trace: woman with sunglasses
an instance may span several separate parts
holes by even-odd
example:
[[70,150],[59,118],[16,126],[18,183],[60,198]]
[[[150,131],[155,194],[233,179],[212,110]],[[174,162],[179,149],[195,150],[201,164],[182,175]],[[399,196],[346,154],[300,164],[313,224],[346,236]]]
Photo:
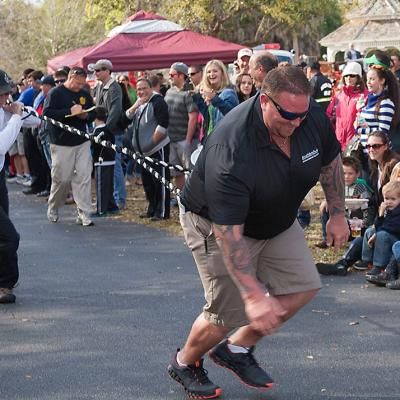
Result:
[[[383,201],[382,187],[389,182],[393,169],[400,160],[400,156],[389,148],[389,139],[385,132],[379,131],[374,131],[368,135],[367,143],[365,147],[368,152],[368,159],[370,166],[370,185],[373,191],[368,206],[367,221],[365,221],[365,229],[373,224],[378,213],[379,207]],[[321,263],[317,263],[316,266],[319,272],[324,275],[346,275],[348,268],[352,266],[358,270],[367,270],[368,264],[361,261],[363,237],[361,236],[354,239],[345,253],[340,260],[333,264]]]
[[221,60],[210,60],[206,65],[204,70],[205,72],[202,79],[200,92],[202,96],[202,99],[194,99],[197,103],[197,105],[204,118],[204,133],[206,137],[211,133],[219,121],[231,110],[239,104],[239,101],[235,90],[230,87],[230,82],[226,68]]
[[335,130],[336,136],[341,145],[342,151],[345,149],[348,143],[353,137],[355,134],[354,123],[357,113],[356,105],[361,95],[365,97],[369,95],[362,78],[362,69],[360,64],[356,62],[349,62],[345,67],[342,74],[342,88],[332,99],[327,109],[326,113],[329,118],[330,119]]
[[399,110],[399,87],[396,78],[390,70],[390,58],[385,54],[380,52],[365,60],[370,66],[367,76],[367,86],[369,91],[366,103],[362,108],[362,98],[358,103],[358,107],[360,111],[356,121],[356,127],[357,133],[360,137],[362,146],[365,150],[368,136],[373,131],[381,131],[388,135],[391,128],[397,126],[400,117]]
[[237,76],[236,81],[236,90],[238,97],[240,103],[248,99],[256,94],[256,89],[253,83],[253,81],[250,74],[248,73],[242,73]]
[[370,169],[370,182],[374,192],[375,204],[377,209],[383,200],[381,189],[390,179],[393,169],[400,160],[400,155],[389,148],[389,140],[385,132],[380,131],[376,131],[369,134],[367,141],[366,148],[368,152]]

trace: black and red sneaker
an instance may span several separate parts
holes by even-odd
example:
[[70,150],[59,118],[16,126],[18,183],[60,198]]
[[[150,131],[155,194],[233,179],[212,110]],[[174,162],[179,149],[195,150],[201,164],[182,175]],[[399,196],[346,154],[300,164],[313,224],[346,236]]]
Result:
[[274,381],[258,364],[253,355],[255,346],[251,347],[248,353],[232,353],[228,346],[228,340],[225,340],[212,349],[209,353],[210,358],[217,364],[230,370],[236,374],[242,382],[249,386],[263,390],[270,388],[274,385]]
[[184,367],[179,366],[176,360],[176,354],[170,365],[169,364],[167,369],[169,374],[172,378],[183,386],[188,398],[197,399],[210,399],[219,397],[222,393],[223,390],[210,381],[207,375],[209,373],[203,367],[203,359],[195,362],[195,364]]

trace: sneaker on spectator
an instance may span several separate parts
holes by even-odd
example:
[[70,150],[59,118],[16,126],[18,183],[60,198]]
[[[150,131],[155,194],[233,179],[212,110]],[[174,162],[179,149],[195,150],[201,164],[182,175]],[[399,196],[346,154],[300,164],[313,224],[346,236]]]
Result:
[[243,383],[252,387],[265,390],[272,387],[274,383],[273,379],[259,366],[253,355],[255,346],[251,347],[248,353],[235,353],[231,352],[228,346],[228,340],[225,340],[209,351],[209,357],[217,364],[230,370],[236,374]]
[[32,186],[32,178],[30,177],[24,176],[24,182],[22,184],[23,186],[30,187]]
[[316,267],[319,273],[323,275],[334,275],[345,276],[347,273],[348,266],[345,260],[341,258],[337,263],[333,264],[327,263],[316,263]]
[[57,209],[52,209],[48,208],[47,215],[48,220],[53,223],[55,223],[57,222],[59,217]]
[[372,276],[379,275],[382,271],[383,273],[384,268],[375,266],[373,266],[373,268],[369,271],[367,272],[365,276],[367,281],[371,281],[370,280],[369,278]]
[[365,271],[368,270],[369,266],[369,263],[365,261],[359,260],[353,265],[353,269],[361,271]]
[[36,194],[37,197],[48,197],[50,195],[50,191],[46,190],[44,190]]
[[168,373],[172,378],[183,386],[188,398],[197,399],[210,399],[219,397],[222,393],[223,390],[210,381],[207,375],[209,373],[203,367],[203,359],[195,362],[195,364],[181,367],[177,364],[176,356],[179,351],[179,348],[177,352],[170,365],[169,364],[167,369]]
[[17,178],[16,183],[22,185],[28,180],[30,179],[30,177],[23,175],[18,175],[17,173]]
[[81,225],[85,227],[94,226],[94,224],[90,218],[78,210],[78,214],[76,220],[76,224]]
[[12,289],[6,288],[0,288],[0,303],[3,304],[15,303],[16,297],[13,293]]

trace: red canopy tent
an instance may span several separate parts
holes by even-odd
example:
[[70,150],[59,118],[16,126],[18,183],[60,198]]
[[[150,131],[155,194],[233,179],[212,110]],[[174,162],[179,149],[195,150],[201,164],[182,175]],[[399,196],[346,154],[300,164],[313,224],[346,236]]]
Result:
[[53,71],[65,65],[72,66],[79,66],[87,68],[88,64],[93,63],[100,59],[109,59],[113,63],[114,71],[124,71],[167,68],[176,61],[181,61],[187,64],[204,64],[211,59],[219,59],[227,63],[236,59],[237,53],[243,46],[187,30],[176,24],[158,15],[140,11],[128,19],[124,24],[116,27],[109,33],[108,37],[98,44],[90,47],[81,48],[56,57],[48,61],[48,71]]

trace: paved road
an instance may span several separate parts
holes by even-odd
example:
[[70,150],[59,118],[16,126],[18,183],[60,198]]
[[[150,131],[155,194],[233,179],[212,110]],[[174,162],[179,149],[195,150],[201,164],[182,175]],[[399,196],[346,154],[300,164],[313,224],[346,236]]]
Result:
[[[25,196],[11,187],[11,215],[22,237],[19,253],[21,276],[16,305],[0,305],[0,400],[73,400],[184,399],[183,390],[166,375],[166,366],[175,349],[182,344],[190,324],[203,305],[201,288],[192,259],[182,240],[156,229],[104,219],[90,229],[75,225],[71,206],[63,209],[59,223],[50,225],[45,218],[45,204],[39,199]],[[212,379],[224,388],[223,399],[278,400],[350,399],[400,399],[400,292],[365,286],[360,272],[345,277],[325,277],[323,289],[315,300],[288,323],[274,337],[266,338],[256,351],[257,357],[279,383],[275,389],[262,393],[244,387],[227,372],[206,359],[206,366]]]

